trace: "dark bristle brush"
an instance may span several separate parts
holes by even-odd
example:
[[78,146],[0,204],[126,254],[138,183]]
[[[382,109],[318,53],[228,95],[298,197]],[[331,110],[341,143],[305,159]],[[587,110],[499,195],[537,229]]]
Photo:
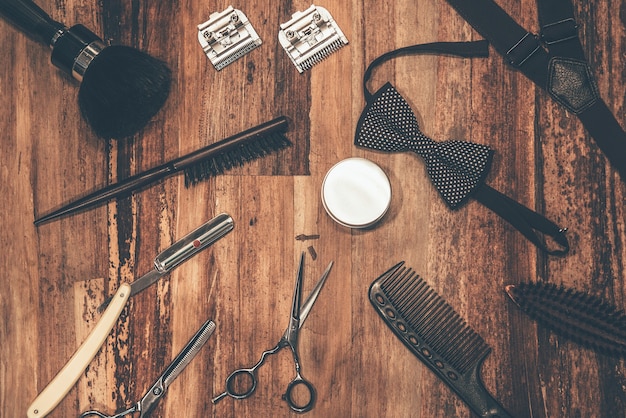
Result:
[[566,287],[545,283],[521,283],[514,285],[506,285],[505,291],[515,304],[524,312],[539,323],[559,334],[590,348],[609,354],[622,356],[626,354],[626,317],[625,313],[606,301],[592,295]]
[[106,202],[114,198],[125,196],[143,187],[181,171],[185,172],[185,186],[188,187],[208,178],[222,173],[227,170],[263,156],[290,146],[291,142],[284,135],[288,128],[288,119],[282,116],[202,148],[186,155],[93,192],[35,220],[35,225],[39,225],[57,218],[90,208]]
[[51,59],[53,64],[80,82],[78,101],[81,114],[98,136],[106,139],[127,137],[136,133],[145,126],[164,104],[169,94],[172,73],[165,63],[137,49],[125,46],[106,46],[100,38],[84,26],[79,24],[68,28],[60,22],[55,21],[31,0],[0,0],[0,14],[32,38],[52,48]]
[[371,284],[369,291],[369,297],[374,307],[386,323],[415,356],[423,362],[465,402],[477,414],[482,417],[501,418],[513,418],[485,388],[480,376],[480,370],[491,349],[477,333],[471,329],[452,307],[431,288],[410,268],[403,267],[404,262],[400,262],[384,273]]

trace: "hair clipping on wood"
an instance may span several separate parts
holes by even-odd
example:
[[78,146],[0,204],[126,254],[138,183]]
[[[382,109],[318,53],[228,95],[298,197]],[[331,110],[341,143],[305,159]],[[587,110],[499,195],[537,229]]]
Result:
[[245,14],[239,10],[230,6],[221,12],[216,12],[211,14],[209,20],[202,24],[198,25],[198,39],[205,53],[211,62],[218,71],[250,52],[262,44],[262,41],[252,26]]
[[566,287],[543,283],[521,283],[514,285],[506,285],[505,290],[508,295],[519,308],[529,316],[556,333],[569,338],[587,347],[595,349],[605,353],[624,356],[626,352],[626,317],[625,313],[606,301],[592,295]]
[[322,7],[311,5],[307,10],[295,13],[289,21],[280,25],[279,38],[280,43],[297,69],[301,73],[315,65],[337,50],[348,44],[347,39],[329,12]]

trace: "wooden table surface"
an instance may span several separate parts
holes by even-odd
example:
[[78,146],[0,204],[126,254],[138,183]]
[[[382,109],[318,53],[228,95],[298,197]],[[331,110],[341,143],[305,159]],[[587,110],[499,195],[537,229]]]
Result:
[[[308,417],[469,417],[471,410],[397,339],[372,308],[367,295],[369,285],[393,264],[405,259],[493,348],[481,371],[486,388],[516,417],[626,417],[626,365],[621,358],[595,352],[536,324],[507,298],[503,285],[530,280],[561,284],[599,296],[621,307],[626,306],[626,239],[624,205],[626,184],[609,164],[576,117],[559,106],[491,49],[489,58],[464,59],[431,55],[401,57],[378,68],[369,86],[374,91],[390,80],[413,107],[424,132],[435,140],[464,139],[488,145],[496,151],[486,183],[569,229],[570,254],[557,258],[541,252],[499,216],[474,200],[452,212],[429,181],[423,161],[413,154],[383,154],[354,146],[355,127],[364,105],[362,78],[366,66],[376,57],[395,48],[425,42],[474,40],[482,38],[444,1],[323,1],[350,42],[304,74],[299,74],[277,41],[278,25],[311,4],[298,1],[233,3],[247,15],[264,44],[218,73],[198,45],[197,26],[229,2],[39,0],[40,6],[66,25],[82,23],[112,43],[135,46],[165,61],[173,71],[172,91],[165,106],[145,129],[130,139],[105,141],[96,137],[78,114],[77,84],[50,64],[50,51],[0,21],[0,136],[0,197],[2,289],[0,293],[0,416],[23,417],[30,403],[64,365],[100,318],[95,308],[123,282],[131,282],[150,270],[155,256],[181,236],[222,212],[234,218],[235,230],[149,288],[132,297],[100,352],[50,417],[69,417],[91,408],[115,412],[137,400],[202,323],[213,318],[218,328],[203,349],[172,385],[153,416],[198,417],[294,416],[280,396],[295,373],[289,352],[270,357],[259,373],[259,385],[252,398],[212,403],[232,369],[256,363],[262,351],[276,344],[287,323],[297,264],[302,251],[306,252],[304,287],[307,293],[331,259],[335,265],[299,336],[302,374],[316,386],[317,402]],[[295,146],[189,188],[175,175],[127,198],[37,227],[32,220],[74,198],[283,114],[291,119],[288,136]],[[343,228],[327,215],[319,198],[323,176],[335,163],[353,155],[375,161],[388,175],[394,192],[388,214],[373,228],[362,230]],[[626,0],[574,1],[581,36],[602,97],[624,126],[626,89]],[[538,31],[534,1],[498,0],[499,4],[528,29]],[[320,236],[306,241],[295,239],[300,234]]]

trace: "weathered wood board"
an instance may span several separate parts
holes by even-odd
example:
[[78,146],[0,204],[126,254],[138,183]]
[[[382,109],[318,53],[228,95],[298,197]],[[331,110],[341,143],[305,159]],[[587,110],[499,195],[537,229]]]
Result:
[[[135,46],[167,62],[173,72],[172,92],[165,106],[145,129],[131,139],[105,141],[94,136],[78,111],[76,83],[51,65],[49,49],[28,39],[5,22],[0,21],[0,156],[0,219],[1,313],[0,416],[24,416],[29,404],[62,367],[97,322],[96,307],[124,281],[133,281],[152,268],[154,257],[181,236],[220,213],[232,215],[236,229],[153,286],[132,298],[105,345],[51,417],[69,417],[91,408],[114,413],[137,401],[201,324],[211,317],[218,328],[201,352],[172,385],[153,416],[192,417],[294,416],[281,397],[294,374],[291,353],[270,357],[260,372],[256,394],[245,400],[225,399],[214,405],[210,399],[223,391],[225,379],[235,368],[254,364],[280,338],[287,323],[297,263],[303,250],[307,254],[304,285],[306,294],[331,260],[333,270],[299,337],[302,374],[316,386],[317,400],[308,417],[471,417],[470,409],[395,337],[371,307],[367,294],[370,283],[396,262],[406,260],[494,349],[482,368],[484,384],[515,417],[626,417],[625,361],[583,347],[529,320],[504,294],[504,284],[539,280],[573,287],[607,299],[621,308],[626,304],[626,237],[624,205],[626,182],[613,170],[579,121],[504,61],[492,47],[489,58],[457,58],[433,55],[403,56],[378,67],[368,85],[373,92],[390,80],[415,111],[422,130],[435,140],[464,139],[488,145],[496,151],[486,183],[566,228],[572,250],[563,258],[542,253],[510,225],[474,199],[451,212],[431,184],[422,160],[412,154],[386,154],[358,148],[353,143],[356,125],[364,104],[362,78],[367,65],[383,52],[424,42],[477,40],[481,37],[444,1],[327,1],[317,4],[329,10],[350,43],[300,75],[277,41],[279,25],[311,3],[292,1],[232,4],[245,12],[264,44],[218,73],[197,42],[197,25],[228,6],[228,2],[184,2],[41,0],[37,3],[59,21],[84,24],[112,43]],[[182,175],[169,178],[124,199],[37,227],[32,220],[74,198],[281,115],[289,116],[292,147],[186,189]],[[337,162],[352,155],[374,160],[389,176],[393,192],[390,211],[374,228],[353,231],[332,221],[321,204],[320,189],[325,173]],[[579,32],[603,99],[625,126],[626,35],[623,0],[575,2]],[[536,5],[531,0],[497,2],[529,30],[537,33]],[[306,241],[295,239],[300,234],[320,236]]]

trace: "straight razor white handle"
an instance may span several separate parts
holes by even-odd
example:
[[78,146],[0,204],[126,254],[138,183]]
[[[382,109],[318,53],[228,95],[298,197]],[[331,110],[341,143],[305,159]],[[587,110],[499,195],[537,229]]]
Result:
[[37,397],[28,408],[27,414],[28,418],[42,418],[51,412],[67,394],[93,359],[101,347],[117,321],[131,293],[131,289],[129,283],[122,283],[102,316],[88,336],[66,364]]

